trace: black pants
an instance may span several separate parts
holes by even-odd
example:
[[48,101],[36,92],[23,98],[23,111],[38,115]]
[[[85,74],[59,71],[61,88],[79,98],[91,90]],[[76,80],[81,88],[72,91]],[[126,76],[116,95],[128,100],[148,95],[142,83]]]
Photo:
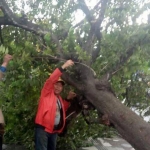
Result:
[[57,133],[50,133],[46,132],[43,128],[35,127],[35,150],[56,150],[56,143],[57,137]]
[[2,150],[3,138],[2,134],[1,136],[0,134],[0,150]]

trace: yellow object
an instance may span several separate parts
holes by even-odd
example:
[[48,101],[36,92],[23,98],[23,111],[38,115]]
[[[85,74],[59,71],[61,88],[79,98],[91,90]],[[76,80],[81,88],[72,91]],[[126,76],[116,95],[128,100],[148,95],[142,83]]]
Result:
[[[60,76],[57,82],[62,82],[63,85],[65,85],[65,81],[62,80]],[[49,73],[49,77],[51,74],[52,73]]]

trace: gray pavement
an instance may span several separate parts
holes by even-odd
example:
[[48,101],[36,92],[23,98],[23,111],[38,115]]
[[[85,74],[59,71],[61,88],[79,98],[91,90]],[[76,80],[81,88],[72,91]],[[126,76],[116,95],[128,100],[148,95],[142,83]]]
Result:
[[84,147],[78,150],[135,150],[128,142],[121,138],[117,137],[113,138],[99,138],[92,140],[94,139],[90,138],[88,139],[90,140],[87,140],[93,144],[93,146],[89,147]]
[[[88,147],[83,147],[77,150],[135,150],[130,144],[123,139],[119,137],[115,137],[113,138],[99,138],[95,139],[89,138],[87,142],[92,144],[94,146]],[[3,150],[26,150],[23,146],[15,145],[9,145],[11,146],[3,144]]]

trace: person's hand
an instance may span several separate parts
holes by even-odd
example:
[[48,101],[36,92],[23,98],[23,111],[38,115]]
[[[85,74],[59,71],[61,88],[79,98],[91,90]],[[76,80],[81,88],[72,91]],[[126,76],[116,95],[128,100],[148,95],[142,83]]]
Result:
[[6,67],[8,64],[10,60],[12,60],[13,57],[11,55],[7,54],[4,56],[4,57],[2,66]]
[[68,93],[67,100],[71,100],[76,97],[76,93],[75,93],[71,91]]
[[74,62],[72,60],[68,60],[62,65],[62,69],[64,69],[74,65]]

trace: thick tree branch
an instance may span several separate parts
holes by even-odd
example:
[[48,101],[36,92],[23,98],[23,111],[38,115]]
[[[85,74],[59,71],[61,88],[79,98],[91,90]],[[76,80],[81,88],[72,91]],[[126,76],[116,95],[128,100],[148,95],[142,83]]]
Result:
[[71,85],[77,89],[77,90],[82,91],[84,90],[83,85],[78,83],[79,82],[75,79],[72,79],[70,75],[68,73],[64,72],[62,75],[62,79],[68,84]]
[[84,0],[78,0],[78,2],[80,6],[82,11],[84,12],[89,23],[91,24],[93,20],[95,20],[94,16],[92,14],[86,4]]
[[[95,34],[100,44],[102,36],[101,33],[101,25],[104,18],[104,16],[106,9],[108,1],[109,0],[102,0],[101,3],[101,8],[100,10],[98,19],[96,20],[89,9],[88,8],[84,0],[80,1],[78,0],[79,3],[83,12],[86,14],[86,17],[88,21],[91,25],[91,27],[87,41],[85,46],[84,47],[84,48],[88,53],[92,55],[92,61],[96,61],[95,60],[98,56],[100,51],[100,47],[99,47],[95,50],[93,52],[92,46],[93,46],[92,44],[95,39]],[[96,6],[97,8],[100,3],[99,1],[98,4]],[[82,24],[82,20],[81,22],[77,25]]]
[[97,45],[97,47],[94,51],[93,49],[92,56],[92,62],[94,62],[99,55],[100,49],[100,45],[101,47],[100,43],[100,41]]
[[58,53],[59,53],[62,58],[63,56],[63,49],[58,39],[52,32],[53,31],[48,30],[43,28],[38,25],[35,24],[30,21],[28,21],[28,20],[21,17],[18,17],[14,14],[13,13],[10,9],[5,1],[6,0],[1,0],[0,3],[0,7],[2,10],[4,14],[4,17],[0,17],[0,25],[10,25],[21,28],[25,30],[33,33],[40,36],[44,36],[46,34],[50,32],[51,34],[51,39],[57,46]]
[[99,9],[99,5],[101,4],[101,0],[94,6],[93,10],[95,10]]
[[6,18],[1,18],[1,24],[2,26],[3,24],[2,20],[3,21],[4,21],[5,26],[7,22],[9,26],[10,25],[14,25],[13,26],[22,28],[26,30],[34,33],[38,35],[44,35],[49,31],[46,31],[39,26],[30,22],[27,20],[21,20],[24,18],[18,17],[14,14],[13,13],[10,9],[5,1],[6,0],[1,0],[0,4],[0,8],[1,8],[4,14],[4,17]]
[[100,49],[100,45],[102,37],[101,31],[99,30],[101,30],[101,26],[104,19],[106,8],[107,8],[108,0],[102,0],[101,3],[101,8],[99,14],[99,16],[95,23],[95,34],[97,38],[99,43],[97,48],[94,52],[93,50],[92,57],[92,61],[94,62],[99,55]]
[[91,28],[89,32],[88,37],[83,49],[89,54],[92,54],[93,49],[94,45],[93,45],[95,38],[94,30],[95,30],[92,25]]
[[[95,19],[91,12],[86,4],[84,0],[78,0],[80,6],[82,10],[85,14],[87,19],[91,26],[88,36],[87,40],[83,47],[83,48],[87,53],[92,55],[93,47],[92,49],[93,45],[94,44],[92,44],[95,39],[95,35],[96,31],[95,33],[96,28],[95,23]],[[82,24],[82,21],[81,22]]]
[[[85,18],[80,21],[80,22],[73,26],[73,28],[79,27],[84,23],[86,18]],[[99,8],[99,4],[102,2],[100,0],[94,7],[91,11],[92,12],[98,9]]]
[[15,24],[11,23],[12,22],[5,17],[0,17],[0,25],[13,25]]
[[[93,51],[93,47],[92,49],[93,45],[92,44],[95,39],[95,34],[97,37],[97,39],[101,39],[101,36],[100,29],[97,29],[97,25],[94,20],[94,16],[91,15],[92,14],[91,12],[98,8],[98,7],[101,2],[100,0],[91,11],[88,8],[84,0],[83,1],[79,1],[79,3],[83,12],[86,14],[86,17],[88,21],[91,25],[91,29],[90,29],[88,38],[86,43],[83,47],[85,48],[82,48],[90,54],[93,55],[92,53]],[[74,26],[74,28],[75,28],[82,25],[84,23],[85,17],[83,20]],[[98,57],[96,55],[97,50],[94,51],[94,56]],[[98,54],[99,52],[99,47],[98,49]],[[94,58],[96,57],[91,56]],[[90,17],[89,15],[90,14]]]
[[83,47],[84,50],[89,54],[93,53],[92,52],[92,46],[94,45],[92,45],[94,38],[94,32],[95,34],[94,29],[93,22],[95,18],[94,17],[86,4],[84,0],[78,0],[80,6],[82,11],[84,12],[88,21],[91,25],[91,29],[90,29],[88,38],[84,46]]
[[101,8],[99,13],[99,17],[98,17],[97,21],[96,21],[100,28],[102,23],[102,22],[104,19],[106,8],[107,8],[108,0],[102,0],[101,4]]

